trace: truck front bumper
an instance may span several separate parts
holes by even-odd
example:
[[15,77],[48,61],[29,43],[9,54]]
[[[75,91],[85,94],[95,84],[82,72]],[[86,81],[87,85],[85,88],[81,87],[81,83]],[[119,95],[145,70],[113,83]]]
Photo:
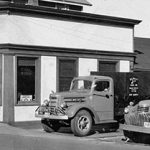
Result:
[[60,114],[54,115],[56,114],[51,114],[48,112],[40,113],[39,108],[41,107],[37,108],[37,110],[35,112],[35,117],[42,118],[40,119],[45,118],[59,120],[67,120],[70,118],[66,115],[64,114]]
[[148,128],[141,126],[128,125],[124,124],[120,124],[120,129],[127,131],[136,132],[148,134],[150,134],[150,128]]
[[35,116],[35,117],[42,118],[54,119],[59,120],[68,120],[68,116],[66,115],[61,116],[51,115],[46,113],[42,115],[37,113],[36,111]]

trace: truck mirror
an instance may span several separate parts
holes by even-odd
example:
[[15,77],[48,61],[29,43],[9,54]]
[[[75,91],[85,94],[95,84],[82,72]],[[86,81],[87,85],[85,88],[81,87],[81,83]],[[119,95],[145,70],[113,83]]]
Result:
[[92,85],[93,90],[96,86],[95,83],[94,85]]

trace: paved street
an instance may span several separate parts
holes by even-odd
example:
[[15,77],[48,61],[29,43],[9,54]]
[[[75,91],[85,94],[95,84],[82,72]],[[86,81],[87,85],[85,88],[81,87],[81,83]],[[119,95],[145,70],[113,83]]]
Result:
[[0,124],[0,150],[111,150],[139,150],[143,149],[145,150],[149,150],[150,146],[148,145],[132,143],[126,143],[122,140],[123,136],[121,132],[101,133],[103,134],[101,134],[97,132],[87,137],[75,137],[69,130],[64,132],[64,131],[60,133],[48,133],[44,132],[41,128],[33,129],[26,129],[18,128],[3,124]]

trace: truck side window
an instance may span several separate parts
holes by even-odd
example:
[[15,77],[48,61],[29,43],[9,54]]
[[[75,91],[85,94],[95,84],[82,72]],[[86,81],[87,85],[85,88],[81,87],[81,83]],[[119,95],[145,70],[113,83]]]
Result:
[[96,81],[95,85],[96,85],[94,89],[96,91],[100,92],[105,91],[103,92],[109,91],[109,86],[110,86],[108,81]]

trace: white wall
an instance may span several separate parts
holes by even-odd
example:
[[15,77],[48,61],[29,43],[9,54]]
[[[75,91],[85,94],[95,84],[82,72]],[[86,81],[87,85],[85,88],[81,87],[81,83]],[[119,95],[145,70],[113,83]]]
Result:
[[4,107],[0,106],[0,121],[3,121],[3,108]]
[[79,58],[79,76],[85,76],[90,75],[90,72],[93,71],[97,71],[97,59],[93,59],[83,58]]
[[35,111],[37,108],[37,106],[15,106],[15,121],[31,121],[40,120],[40,119],[35,117]]
[[9,28],[8,25],[9,27],[8,21],[9,23],[9,16],[7,15],[0,15],[0,44],[3,43],[8,43],[9,39],[9,31],[8,33]]
[[119,63],[119,72],[130,72],[130,62],[129,61],[121,60]]
[[[1,28],[2,36],[0,33],[0,43],[6,42],[16,44],[33,45],[48,46],[61,47],[80,48],[97,50],[112,51],[133,52],[133,30],[128,28],[121,28],[113,26],[98,25],[90,24],[86,22],[83,23],[70,21],[63,21],[51,19],[46,19],[21,16],[9,15],[6,20],[3,16],[0,16],[0,19],[3,23],[4,27]],[[6,25],[7,27],[4,26]]]
[[49,99],[49,95],[51,92],[52,91],[56,92],[56,57],[46,56],[42,56],[41,59],[41,104],[45,99]]

